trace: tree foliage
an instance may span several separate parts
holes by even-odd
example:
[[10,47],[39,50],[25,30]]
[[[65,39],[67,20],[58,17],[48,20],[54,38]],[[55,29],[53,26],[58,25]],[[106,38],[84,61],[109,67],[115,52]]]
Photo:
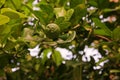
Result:
[[[33,5],[34,0],[0,0],[0,80],[119,80],[120,78],[120,33],[119,35],[120,27],[120,0],[36,0],[38,3]],[[83,61],[82,58],[84,56],[84,49],[86,45],[93,48],[97,49],[102,56],[97,63],[91,55],[90,61]],[[64,48],[70,50],[75,57],[70,60],[63,59],[59,51],[56,48],[59,47]],[[38,56],[31,56],[30,53],[29,48],[33,48],[39,45],[39,51]],[[107,61],[102,67],[98,69],[94,69],[95,66],[99,66],[101,62]],[[48,53],[52,53],[51,54],[50,58],[47,57]],[[39,8],[38,10],[34,10],[34,7]],[[11,69],[15,68],[18,70],[14,71]],[[83,54],[79,54],[82,50]],[[75,46],[71,48],[70,46]],[[65,61],[65,63],[62,62]]]

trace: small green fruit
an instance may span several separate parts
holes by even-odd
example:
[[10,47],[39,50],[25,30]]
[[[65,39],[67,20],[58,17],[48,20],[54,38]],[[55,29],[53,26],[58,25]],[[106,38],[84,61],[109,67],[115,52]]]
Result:
[[48,38],[54,39],[58,38],[58,37],[60,33],[60,29],[58,25],[54,23],[52,23],[48,24],[45,28],[45,33]]

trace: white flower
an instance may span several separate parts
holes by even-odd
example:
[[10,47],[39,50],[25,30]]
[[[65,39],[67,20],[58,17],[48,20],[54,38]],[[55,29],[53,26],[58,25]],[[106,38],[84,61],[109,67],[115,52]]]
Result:
[[59,47],[55,49],[59,51],[60,51],[61,55],[65,60],[69,60],[73,58],[73,56],[72,52],[64,48],[62,48]]
[[13,72],[14,72],[20,69],[19,67],[16,67],[11,69],[12,71]]
[[30,55],[34,57],[37,56],[38,56],[40,49],[38,44],[36,47],[32,49],[27,49],[30,51]]
[[92,48],[88,48],[88,46],[85,46],[84,53],[85,51],[85,55],[83,55],[82,60],[86,62],[86,61],[90,61],[92,59],[89,57],[93,57],[96,63],[97,62],[98,62],[100,58],[102,58],[101,54],[99,53],[97,49]]

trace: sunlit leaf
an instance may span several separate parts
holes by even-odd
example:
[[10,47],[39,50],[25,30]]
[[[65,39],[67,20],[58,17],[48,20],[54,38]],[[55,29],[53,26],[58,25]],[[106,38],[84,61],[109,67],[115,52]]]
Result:
[[65,21],[69,21],[74,12],[74,9],[69,9],[66,13],[65,17]]
[[56,18],[63,17],[66,15],[66,9],[65,11],[64,7],[60,7],[62,8],[54,8],[54,13],[55,11]]
[[109,35],[102,29],[95,29],[94,32],[94,34],[106,36],[111,36]]
[[9,17],[2,15],[0,15],[0,25],[2,25],[9,22],[10,18],[9,20]]
[[51,51],[51,49],[49,47],[47,50],[46,48],[43,52],[42,57],[42,63],[45,64],[45,61],[48,60],[47,54],[48,55]]
[[56,19],[55,22],[58,26],[59,24],[59,26],[61,30],[62,31],[66,30],[70,25],[70,22],[65,21],[65,18],[64,17],[60,17]]
[[62,63],[63,59],[59,51],[54,50],[52,54],[52,58],[56,64],[58,66]]
[[9,8],[2,8],[1,10],[1,14],[8,16],[11,20],[12,19],[25,18],[26,16],[25,15],[21,13],[16,11]]
[[102,23],[98,18],[93,18],[93,22],[96,23],[94,24],[104,30],[109,36],[111,36],[111,32],[112,33],[110,29],[104,24],[106,23]]

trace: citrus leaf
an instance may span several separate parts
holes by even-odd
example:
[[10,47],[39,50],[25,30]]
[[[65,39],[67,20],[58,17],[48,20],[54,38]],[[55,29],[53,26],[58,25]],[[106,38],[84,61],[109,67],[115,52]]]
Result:
[[119,31],[120,33],[120,27],[118,27],[114,29],[112,35],[112,39],[116,41],[120,41],[120,36]]
[[63,22],[59,24],[58,24],[60,28],[62,31],[67,29],[70,25],[72,23],[68,22]]
[[2,25],[9,22],[10,18],[9,20],[9,17],[2,15],[0,15],[0,25]]
[[93,1],[89,0],[91,1],[88,1],[88,3],[89,5],[97,7],[98,6],[97,2]]
[[47,50],[46,48],[43,52],[42,59],[42,63],[45,64],[45,61],[49,58],[47,56],[49,52],[50,54],[51,50],[49,47]]
[[[72,25],[73,26],[77,25],[79,22],[81,18],[82,20],[82,16],[83,17],[87,14],[87,10],[85,4],[81,4],[77,5],[74,9],[74,12],[72,17],[70,21],[71,21]],[[79,15],[79,16],[78,17],[78,15]]]
[[54,8],[54,12],[56,16],[56,18],[63,17],[66,15],[66,9],[65,11],[64,7],[60,7],[62,8]]
[[79,5],[80,4],[84,3],[86,1],[84,0],[70,0],[70,7],[74,8],[75,7]]
[[25,18],[27,17],[23,14],[12,9],[8,8],[2,8],[1,10],[1,14],[8,16],[10,19],[16,19],[21,18]]
[[50,14],[54,11],[53,10],[52,6],[44,4],[41,4],[40,7],[40,9],[48,14]]
[[64,17],[60,17],[56,19],[55,22],[59,27],[60,27],[61,31],[65,30],[72,24],[69,22],[65,21],[65,18]]
[[96,64],[96,66],[99,66],[100,63],[105,61],[108,60],[108,57],[103,57],[103,58],[99,60]]
[[54,50],[54,52],[52,54],[52,58],[53,60],[56,64],[58,66],[62,63],[63,59],[59,51]]
[[55,22],[55,23],[59,25],[60,23],[64,22],[65,18],[64,17],[60,17],[56,19]]
[[[40,6],[41,12],[46,13],[44,14],[48,14],[43,18],[47,18],[46,19],[45,21],[49,21],[48,22],[53,18],[54,14],[54,8],[53,10],[52,6],[48,5],[49,4],[45,5],[47,4],[41,4]],[[42,14],[42,16],[43,16],[43,15]]]
[[69,9],[66,13],[65,17],[65,21],[69,21],[74,12],[74,9]]
[[97,18],[94,18],[92,19],[96,26],[100,27],[102,29],[110,36],[111,36],[111,32],[112,33],[110,29],[103,23]]
[[94,34],[106,36],[111,36],[109,35],[102,29],[95,29],[94,32]]

